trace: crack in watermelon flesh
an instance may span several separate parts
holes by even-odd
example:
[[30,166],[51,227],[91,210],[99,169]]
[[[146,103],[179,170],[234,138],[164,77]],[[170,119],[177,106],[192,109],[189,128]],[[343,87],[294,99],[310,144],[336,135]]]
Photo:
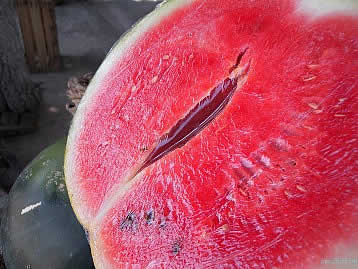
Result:
[[[93,257],[97,268],[317,268],[323,259],[335,257],[358,258],[358,8],[344,9],[334,1],[261,1],[207,0],[203,1],[172,1],[159,9],[164,10],[175,3],[180,6],[131,41],[131,35],[125,39],[126,49],[119,54],[121,43],[111,52],[91,83],[74,119],[67,148],[65,173],[72,204],[80,221],[89,232]],[[219,88],[225,92],[209,110],[200,110],[202,103],[212,99]],[[199,111],[199,121],[187,120]],[[184,122],[189,122],[182,133],[176,134]],[[144,22],[132,31],[138,31]],[[214,111],[222,105],[220,113]]]
[[[174,150],[185,145],[186,143],[196,135],[212,121],[213,121],[229,102],[237,87],[239,78],[239,76],[242,83],[246,80],[249,69],[249,65],[248,64],[244,70],[232,78],[227,78],[212,90],[210,94],[202,100],[182,119],[178,121],[174,127],[172,127],[170,131],[163,136],[144,162],[139,171],[139,172]],[[244,54],[240,54],[232,72],[239,66],[240,60]]]

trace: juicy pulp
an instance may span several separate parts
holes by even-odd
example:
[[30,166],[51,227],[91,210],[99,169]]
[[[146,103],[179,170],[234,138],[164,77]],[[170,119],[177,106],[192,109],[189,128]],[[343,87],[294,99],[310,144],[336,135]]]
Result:
[[[209,0],[205,1],[171,1],[138,24],[111,52],[93,79],[75,117],[67,146],[65,173],[72,204],[80,221],[89,232],[95,264],[102,268],[142,267],[187,268],[201,265],[206,268],[260,268],[273,267],[298,268],[316,265],[324,258],[337,252],[334,247],[341,244],[348,249],[358,250],[358,167],[357,162],[358,132],[358,19],[356,2],[350,1],[351,9],[335,8],[335,1],[260,1]],[[150,163],[146,161],[163,137],[187,115],[236,69],[243,70],[249,65],[247,76],[233,93],[228,103],[216,117],[183,145]]]

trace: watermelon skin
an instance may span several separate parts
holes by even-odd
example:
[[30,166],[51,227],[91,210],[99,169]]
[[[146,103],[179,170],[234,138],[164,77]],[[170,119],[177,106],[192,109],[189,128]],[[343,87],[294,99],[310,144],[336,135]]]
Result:
[[72,211],[65,186],[63,170],[63,159],[66,140],[62,139],[55,144],[42,151],[23,171],[12,188],[9,195],[9,203],[4,215],[1,232],[5,264],[7,269],[32,268],[56,269],[81,268],[94,268],[87,240],[84,232]]
[[[97,268],[318,268],[323,260],[335,257],[356,257],[358,253],[358,170],[357,158],[358,102],[358,11],[357,1],[219,1],[171,1],[144,19],[115,46],[94,77],[74,119],[68,141],[65,167],[66,181],[76,215],[90,234],[92,252]],[[244,53],[237,68],[250,68],[229,103],[216,118],[184,146],[176,149],[142,170],[143,164],[164,136],[218,85],[230,76],[239,56]]]

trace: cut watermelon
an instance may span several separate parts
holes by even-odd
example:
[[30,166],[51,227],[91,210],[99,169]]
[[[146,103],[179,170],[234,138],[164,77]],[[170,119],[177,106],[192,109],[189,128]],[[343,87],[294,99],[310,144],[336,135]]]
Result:
[[333,0],[250,0],[176,0],[163,4],[140,22],[115,45],[93,78],[74,118],[68,141],[65,162],[66,182],[76,216],[89,233],[92,253],[97,268],[314,268],[324,266],[357,268],[358,259],[358,2]]

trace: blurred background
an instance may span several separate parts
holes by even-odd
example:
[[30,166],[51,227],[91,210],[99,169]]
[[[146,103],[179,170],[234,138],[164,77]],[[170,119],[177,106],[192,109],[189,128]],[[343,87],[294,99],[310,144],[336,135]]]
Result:
[[144,0],[0,0],[0,7],[0,86],[0,176],[2,189],[8,191],[19,173],[40,151],[67,134],[72,117],[70,111],[75,108],[68,95],[68,86],[84,88],[92,75],[82,76],[90,71],[94,73],[115,41],[139,19],[152,10],[161,1]]

